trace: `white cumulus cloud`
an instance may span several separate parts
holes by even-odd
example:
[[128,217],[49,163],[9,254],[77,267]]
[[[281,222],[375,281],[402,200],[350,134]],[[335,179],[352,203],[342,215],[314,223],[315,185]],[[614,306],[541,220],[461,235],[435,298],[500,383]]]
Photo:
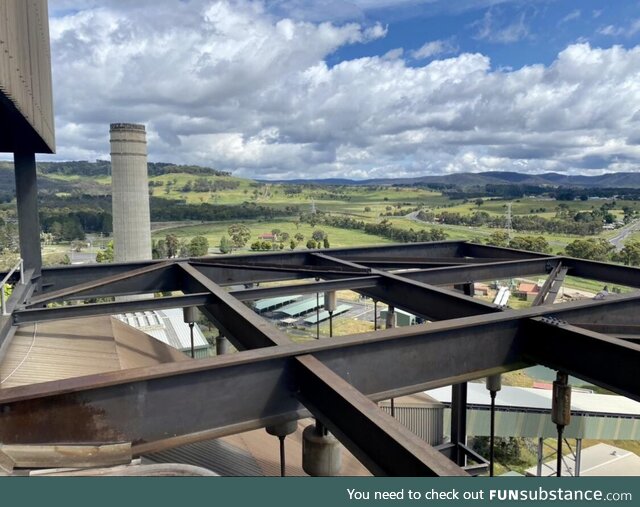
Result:
[[513,70],[493,69],[487,55],[466,53],[423,62],[399,49],[382,55],[327,64],[331,55],[348,44],[366,44],[387,34],[384,26],[350,22],[340,23],[301,20],[274,14],[262,2],[209,0],[128,2],[117,0],[86,3],[86,8],[60,12],[51,22],[59,159],[87,159],[108,157],[108,123],[123,121],[147,123],[151,160],[208,165],[252,177],[390,177],[430,173],[493,170],[545,171],[634,170],[640,160],[640,47],[603,49],[584,44],[569,45],[549,66],[533,65]]

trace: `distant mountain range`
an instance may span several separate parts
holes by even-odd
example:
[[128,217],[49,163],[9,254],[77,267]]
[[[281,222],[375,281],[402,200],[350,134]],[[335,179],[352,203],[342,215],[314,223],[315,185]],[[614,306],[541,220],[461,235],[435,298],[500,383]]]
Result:
[[640,188],[640,173],[622,172],[595,176],[573,175],[566,175],[555,173],[535,174],[525,174],[513,172],[497,172],[469,173],[459,173],[443,175],[423,176],[412,178],[399,178],[356,180],[333,178],[335,179],[303,179],[268,181],[261,179],[262,183],[312,184],[362,186],[373,185],[392,185],[437,184],[454,185],[461,187],[483,186],[489,184],[503,185],[508,184],[543,186],[557,187],[561,186],[570,187],[630,188]]
[[[255,180],[264,183],[337,185],[358,186],[383,185],[421,185],[435,184],[453,186],[460,188],[483,187],[488,184],[501,185],[525,185],[559,187],[640,188],[640,172],[629,172],[611,173],[597,176],[569,175],[555,173],[533,174],[525,174],[514,172],[493,171],[478,173],[456,173],[441,175],[420,176],[412,178],[379,178],[363,180],[355,180],[338,178],[324,179],[260,180]],[[57,162],[39,163],[38,168],[41,174],[40,180],[43,187],[47,186],[47,176],[57,174],[73,176],[98,176],[109,175],[110,165],[108,161],[87,162],[83,161]],[[149,163],[149,176],[156,176],[161,174],[180,173],[192,174],[196,177],[225,176],[230,174],[206,167],[173,165],[166,163]],[[12,184],[13,177],[9,170],[13,171],[12,163],[0,161],[0,180],[8,179],[0,182],[0,190],[4,190],[7,182]],[[56,182],[57,186],[63,182]]]

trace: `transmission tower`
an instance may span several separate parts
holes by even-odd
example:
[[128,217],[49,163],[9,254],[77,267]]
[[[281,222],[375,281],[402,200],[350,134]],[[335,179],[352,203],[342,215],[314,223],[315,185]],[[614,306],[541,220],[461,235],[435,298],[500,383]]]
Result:
[[507,204],[506,219],[505,227],[509,240],[513,239],[512,238],[512,204],[511,202]]

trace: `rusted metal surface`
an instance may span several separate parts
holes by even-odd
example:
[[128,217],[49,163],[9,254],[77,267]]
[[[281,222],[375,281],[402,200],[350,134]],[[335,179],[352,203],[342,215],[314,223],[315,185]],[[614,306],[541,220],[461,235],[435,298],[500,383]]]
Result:
[[298,397],[323,424],[375,475],[404,476],[463,476],[468,475],[456,465],[417,436],[395,419],[382,410],[374,403],[317,359],[312,356],[302,356],[295,359],[296,378],[298,383]]
[[250,349],[271,346],[289,344],[290,340],[287,335],[265,320],[210,280],[195,268],[185,262],[178,265],[192,278],[194,282],[210,292],[216,301],[204,307],[201,310],[213,321],[226,337],[243,349]]
[[443,325],[424,325],[332,340],[270,347],[216,358],[123,371],[14,388],[0,391],[0,439],[6,443],[71,442],[131,441],[138,444],[160,441],[201,431],[218,430],[223,434],[231,428],[253,429],[277,420],[295,419],[305,409],[295,398],[296,378],[291,368],[291,360],[297,356],[312,354],[360,391],[375,400],[387,398],[390,393],[405,394],[428,387],[434,387],[461,377],[472,378],[521,366],[516,339],[517,325],[501,322],[488,324],[475,342],[466,339],[474,323],[467,321],[454,330],[442,330]]
[[640,360],[640,345],[599,333],[579,328],[560,321],[542,318],[537,318],[526,321],[523,331],[528,337],[525,355],[535,362],[573,375],[640,402],[640,379],[636,370]]
[[[132,442],[135,449],[150,450],[290,421],[314,412],[378,474],[461,474],[460,469],[425,450],[416,448],[371,402],[430,388],[455,384],[535,363],[558,368],[638,400],[640,387],[633,374],[640,346],[596,332],[635,331],[640,327],[640,294],[610,295],[603,299],[503,311],[462,293],[435,285],[471,284],[475,281],[551,273],[544,290],[547,304],[565,273],[640,287],[640,269],[459,242],[434,243],[226,257],[214,260],[200,259],[43,271],[42,285],[46,290],[30,302],[34,305],[105,295],[121,295],[172,290],[185,294],[154,300],[65,307],[58,311],[34,308],[18,308],[11,319],[3,320],[5,333],[14,323],[169,305],[198,306],[242,352],[236,355],[156,366],[0,390],[0,441],[7,443],[73,443]],[[286,335],[254,313],[241,302],[279,295],[349,289],[438,322],[302,344],[293,344]],[[273,287],[255,287],[227,292],[222,285],[315,278],[322,281]],[[436,267],[390,273],[380,267],[428,266]],[[358,421],[377,438],[360,439]],[[574,326],[572,322],[592,327],[591,331]],[[382,459],[380,449],[393,458]]]
[[57,291],[47,293],[41,296],[35,297],[29,302],[29,306],[41,305],[63,299],[72,296],[77,295],[106,286],[111,286],[113,290],[117,291],[116,283],[122,281],[127,282],[127,285],[138,282],[138,291],[147,290],[145,286],[139,283],[138,277],[151,273],[155,273],[161,280],[167,276],[164,270],[175,269],[171,263],[164,262],[129,271],[124,273],[86,282],[67,288]]

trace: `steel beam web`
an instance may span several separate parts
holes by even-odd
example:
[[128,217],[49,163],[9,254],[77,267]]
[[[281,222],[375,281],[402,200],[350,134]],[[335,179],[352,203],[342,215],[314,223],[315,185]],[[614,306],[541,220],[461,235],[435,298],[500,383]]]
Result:
[[637,374],[637,366],[640,361],[640,345],[599,333],[579,328],[557,320],[545,318],[534,318],[525,322],[522,332],[527,336],[525,356],[535,362],[573,375],[640,402],[640,378]]
[[297,396],[324,425],[375,475],[404,476],[467,476],[464,471],[409,430],[398,421],[383,411],[374,403],[312,356],[302,356],[297,358],[295,367],[299,390]]

